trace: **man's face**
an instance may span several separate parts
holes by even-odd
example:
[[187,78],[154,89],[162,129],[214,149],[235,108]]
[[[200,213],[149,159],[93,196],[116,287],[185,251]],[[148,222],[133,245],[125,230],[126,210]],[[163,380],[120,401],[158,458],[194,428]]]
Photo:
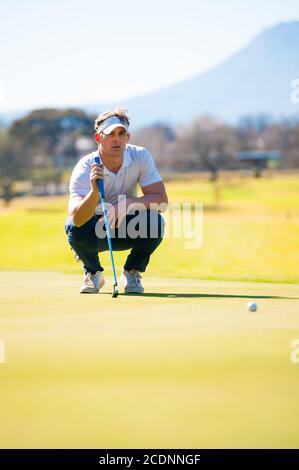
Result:
[[112,157],[117,157],[122,156],[125,149],[126,145],[129,140],[129,133],[121,126],[114,129],[111,133],[107,135],[103,133],[100,134],[98,138],[98,142],[100,145],[102,152],[106,155]]

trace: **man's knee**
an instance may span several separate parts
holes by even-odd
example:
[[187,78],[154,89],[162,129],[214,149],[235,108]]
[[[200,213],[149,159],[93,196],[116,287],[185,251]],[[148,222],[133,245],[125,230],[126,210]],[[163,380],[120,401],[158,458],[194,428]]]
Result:
[[68,217],[65,224],[65,231],[68,237],[68,239],[71,245],[79,243],[83,245],[86,241],[90,243],[94,238],[96,241],[95,229],[95,225],[97,221],[93,218],[88,221],[83,225],[79,227],[75,225],[72,219]]
[[146,211],[137,211],[134,216],[130,216],[127,222],[126,231],[127,236],[131,239],[163,239],[164,229],[165,224],[163,218],[159,212],[151,210]]
[[76,226],[71,218],[68,218],[65,223],[65,231],[69,239],[73,239],[75,240],[78,236],[80,239],[80,228],[82,227],[78,227]]
[[151,238],[162,240],[164,235],[165,223],[164,219],[160,213],[156,211],[152,210],[148,210],[147,213],[147,224],[149,236]]
[[128,236],[133,239],[135,238],[157,240],[162,240],[164,233],[165,222],[163,218],[159,212],[154,210],[139,211],[130,221],[127,228]]

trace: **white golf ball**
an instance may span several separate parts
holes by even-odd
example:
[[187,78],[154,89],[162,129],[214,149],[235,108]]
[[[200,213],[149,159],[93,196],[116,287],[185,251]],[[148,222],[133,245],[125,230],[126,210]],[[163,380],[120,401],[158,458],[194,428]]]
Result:
[[258,307],[257,308],[257,304],[254,302],[249,302],[247,305],[248,310],[252,312],[256,312]]

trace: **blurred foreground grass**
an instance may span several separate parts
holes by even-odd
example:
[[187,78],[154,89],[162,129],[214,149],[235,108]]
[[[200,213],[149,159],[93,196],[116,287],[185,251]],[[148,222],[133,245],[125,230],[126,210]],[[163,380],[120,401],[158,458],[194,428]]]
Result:
[[[186,239],[165,239],[152,258],[149,270],[150,275],[201,279],[246,280],[277,282],[298,282],[299,275],[299,174],[275,175],[259,179],[228,174],[220,182],[220,210],[213,209],[214,192],[211,183],[198,176],[191,176],[183,180],[173,180],[166,183],[171,202],[190,203],[202,202],[204,206],[204,239],[203,246],[191,250],[186,248]],[[14,200],[8,208],[0,207],[0,269],[17,270],[60,270],[66,272],[81,272],[80,265],[75,263],[64,233],[63,227],[66,216],[67,197],[48,197],[46,198],[26,198]],[[106,271],[111,273],[109,257],[106,252],[101,259]],[[117,253],[116,263],[120,271],[127,253]]]
[[[120,295],[116,300],[111,298],[112,279],[108,278],[101,295],[85,296],[78,294],[79,275],[50,272],[0,272],[0,284],[5,287],[0,299],[0,335],[6,347],[6,363],[0,365],[0,447],[135,448],[172,448],[299,447],[298,427],[299,411],[298,403],[299,365],[291,361],[291,343],[299,334],[298,306],[298,290],[296,285],[210,281],[202,281],[145,277],[146,294],[140,297]],[[253,314],[245,308],[249,300],[258,301],[259,311]]]

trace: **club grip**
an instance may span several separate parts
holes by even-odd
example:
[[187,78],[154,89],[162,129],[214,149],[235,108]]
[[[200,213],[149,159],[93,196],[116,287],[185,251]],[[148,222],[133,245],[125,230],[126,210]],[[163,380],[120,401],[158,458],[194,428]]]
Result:
[[[104,199],[105,197],[104,184],[102,179],[98,179],[97,182],[101,197],[102,198]],[[95,163],[99,164],[100,166],[101,164],[101,163],[98,156],[96,156],[95,159]]]

